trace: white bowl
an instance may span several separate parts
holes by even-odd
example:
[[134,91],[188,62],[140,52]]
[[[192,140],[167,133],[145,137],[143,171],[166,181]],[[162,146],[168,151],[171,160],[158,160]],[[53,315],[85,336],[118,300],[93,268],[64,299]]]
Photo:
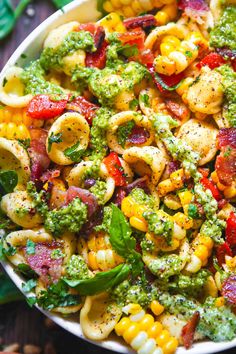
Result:
[[[0,74],[0,81],[4,74],[5,70],[13,65],[24,66],[30,61],[36,59],[42,49],[43,42],[50,30],[66,22],[77,20],[81,22],[85,22],[96,21],[100,15],[96,8],[97,0],[76,0],[74,1],[52,15],[41,24],[27,37],[10,58]],[[234,341],[228,342],[215,343],[210,341],[195,343],[190,350],[186,350],[182,347],[179,347],[176,354],[207,354],[214,353],[231,348],[236,347],[236,339],[232,340]],[[60,326],[75,335],[86,340],[81,330],[78,315],[74,315],[69,318],[64,318],[60,316],[43,310],[39,308],[42,312]],[[100,342],[91,342],[101,347],[121,353],[135,353],[114,336],[110,336],[108,340]],[[10,263],[2,262],[2,266],[19,289],[26,297],[31,295],[24,293],[22,289],[23,278],[16,273]],[[26,53],[26,58],[21,56]]]

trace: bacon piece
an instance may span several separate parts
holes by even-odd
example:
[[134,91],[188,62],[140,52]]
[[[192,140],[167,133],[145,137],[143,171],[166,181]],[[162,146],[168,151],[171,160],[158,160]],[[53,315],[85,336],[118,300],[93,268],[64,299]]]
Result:
[[231,185],[236,176],[236,149],[233,149],[229,146],[223,148],[219,156],[217,156],[216,160],[215,167],[219,181],[223,184],[227,186]]
[[229,244],[226,242],[222,244],[218,246],[217,245],[216,251],[216,255],[218,262],[221,267],[225,262],[225,257],[226,255],[233,256],[232,250],[230,248]]
[[190,113],[188,108],[187,107],[182,101],[181,99],[166,99],[165,102],[166,107],[168,111],[174,115],[176,117],[181,120],[183,120],[189,117]]
[[147,14],[147,15],[135,17],[129,18],[124,20],[123,22],[125,26],[128,30],[130,29],[134,29],[138,27],[141,27],[142,29],[146,29],[153,26],[157,26],[157,21],[155,17],[151,14]]
[[101,69],[102,69],[105,67],[106,63],[106,51],[108,44],[105,40],[97,50],[96,52],[88,53],[87,52],[85,61],[86,67],[95,67]]
[[47,285],[52,282],[54,283],[58,281],[61,275],[63,259],[62,257],[55,259],[51,257],[52,251],[56,249],[61,248],[61,243],[54,241],[50,244],[46,243],[37,243],[35,246],[35,254],[29,256],[26,252],[26,248],[24,248],[25,257],[30,267],[38,274],[45,285]]
[[35,182],[39,181],[41,176],[43,172],[47,170],[50,164],[50,160],[47,154],[46,149],[46,141],[48,134],[46,130],[38,128],[39,129],[30,129],[30,133],[31,137],[30,146],[28,150],[30,158],[31,158],[31,180]]
[[43,174],[40,178],[40,180],[44,183],[60,176],[60,171],[59,169],[56,169],[52,170],[48,170],[45,172]]
[[79,197],[83,203],[87,205],[88,209],[88,217],[91,217],[97,209],[98,207],[98,205],[96,197],[90,192],[88,190],[77,187],[71,186],[67,191],[66,199],[66,203],[67,205],[71,202],[77,197]]
[[222,295],[226,298],[228,302],[235,305],[236,303],[236,275],[231,275],[223,282],[222,289]]
[[182,328],[182,332],[181,334],[184,346],[187,349],[189,349],[192,345],[194,338],[195,331],[200,319],[200,313],[197,311],[196,311],[186,325]]
[[145,129],[143,127],[135,126],[134,126],[131,132],[128,137],[127,141],[130,143],[139,145],[140,144],[144,144],[150,136],[149,132]]
[[104,40],[105,36],[105,31],[103,27],[92,23],[86,23],[84,24],[80,24],[77,29],[79,31],[86,31],[90,32],[94,39],[94,44],[97,49],[101,46]]
[[218,147],[221,149],[223,147],[229,146],[234,149],[236,149],[236,128],[222,128],[222,130],[221,128],[217,137],[218,145]]
[[79,236],[86,238],[93,232],[94,228],[102,223],[103,217],[103,208],[99,207],[97,210],[82,227],[79,232]]
[[96,114],[97,109],[100,107],[90,102],[83,97],[81,96],[77,96],[73,101],[67,104],[67,109],[75,111],[83,115],[90,125],[92,124],[92,121],[94,117]]

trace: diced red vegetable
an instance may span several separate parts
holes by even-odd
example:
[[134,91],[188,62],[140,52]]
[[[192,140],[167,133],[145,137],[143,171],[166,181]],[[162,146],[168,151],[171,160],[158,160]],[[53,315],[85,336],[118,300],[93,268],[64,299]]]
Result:
[[198,170],[202,175],[204,177],[208,177],[209,176],[209,172],[210,172],[209,168],[207,168],[199,167]]
[[97,109],[100,107],[90,102],[83,97],[81,96],[77,96],[73,101],[67,104],[67,109],[72,110],[74,110],[78,112],[82,115],[83,115],[90,125],[92,124],[92,121],[96,114]]
[[236,214],[233,212],[231,212],[230,215],[229,219],[228,217],[226,224],[227,222],[225,233],[226,231],[226,241],[230,246],[231,247],[235,247],[236,245]]
[[85,63],[87,67],[95,67],[101,69],[102,69],[105,67],[106,63],[106,49],[108,45],[108,43],[104,41],[100,47],[98,48],[96,52],[90,53],[86,53],[86,56]]
[[188,349],[192,346],[194,338],[195,331],[200,319],[200,313],[197,311],[196,311],[187,323],[182,329],[182,330],[181,334],[183,342],[185,348]]
[[217,138],[218,143],[218,147],[220,148],[224,147],[229,146],[236,149],[236,128],[221,128],[219,132]]
[[150,135],[148,131],[142,127],[136,126],[135,125],[132,129],[132,130],[127,139],[127,141],[133,144],[138,144],[136,145],[143,144],[146,142]]
[[216,255],[218,262],[221,267],[225,262],[225,257],[226,255],[233,256],[232,250],[227,242],[224,243],[220,245],[216,248]]
[[229,302],[234,305],[236,304],[236,275],[231,275],[223,282],[222,287],[222,294],[227,300]]
[[189,117],[189,110],[187,107],[180,98],[175,98],[169,99],[169,98],[165,100],[165,102],[166,108],[178,119],[183,120]]
[[118,33],[118,39],[123,43],[121,44],[127,45],[127,44],[131,46],[134,45],[136,45],[139,51],[145,50],[144,49],[145,32],[143,30],[139,29],[131,32]]
[[65,110],[68,99],[57,100],[53,100],[49,95],[40,94],[42,95],[37,95],[33,97],[33,98],[29,103],[27,108],[27,112],[31,118],[36,119],[41,119],[45,120],[53,118],[63,113],[64,109]]
[[154,55],[150,49],[146,49],[142,51],[141,51],[138,59],[137,59],[141,64],[146,65],[153,65],[154,59]]
[[214,69],[224,64],[225,64],[226,61],[225,60],[220,54],[213,52],[203,58],[196,66],[200,69],[204,66],[208,66],[210,69]]
[[236,176],[236,150],[234,147],[233,149],[229,146],[225,147],[223,147],[221,153],[217,156],[215,164],[215,168],[217,173],[217,175],[221,183],[227,186],[231,185]]
[[152,77],[155,84],[160,91],[160,92],[165,93],[169,91],[174,90],[176,87],[184,77],[184,75],[182,72],[178,74],[174,74],[170,76],[165,75],[161,74],[157,74],[153,65],[147,65],[147,67]]
[[202,185],[203,185],[205,189],[209,189],[211,192],[214,198],[218,201],[222,198],[221,194],[216,185],[210,180],[205,177],[203,177],[200,181]]
[[138,27],[142,27],[140,28],[145,29],[153,26],[157,26],[157,21],[153,14],[147,14],[147,15],[135,17],[129,18],[124,20],[123,22],[125,26],[128,30],[137,28]]
[[104,158],[103,162],[105,165],[107,169],[110,176],[114,179],[116,187],[117,186],[124,186],[127,184],[126,179],[124,173],[124,171],[118,156],[115,152],[111,152],[108,156]]

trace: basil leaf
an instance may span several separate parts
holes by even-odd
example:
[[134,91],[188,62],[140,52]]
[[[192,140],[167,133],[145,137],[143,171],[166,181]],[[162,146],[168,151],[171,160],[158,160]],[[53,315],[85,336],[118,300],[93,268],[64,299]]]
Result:
[[38,276],[35,271],[31,269],[29,265],[23,263],[19,263],[17,267],[16,272],[20,273],[25,276],[23,277],[30,278],[37,278]]
[[71,147],[64,150],[64,155],[70,159],[75,162],[79,162],[84,154],[86,150],[84,149],[79,149],[80,145],[80,142],[78,142]]
[[37,303],[37,298],[34,296],[26,298],[26,300],[29,306],[32,307]]
[[181,84],[182,82],[182,80],[177,84],[173,86],[169,86],[166,84],[164,82],[159,75],[155,72],[155,78],[158,84],[159,83],[162,87],[164,89],[170,91],[176,90]]
[[63,279],[66,284],[73,288],[76,288],[80,295],[84,296],[97,294],[109,290],[120,283],[127,278],[130,272],[130,266],[126,264],[121,264],[116,267],[108,271],[98,273],[92,278],[77,280],[72,280],[65,278]]
[[18,176],[16,172],[12,170],[7,170],[9,171],[1,171],[0,174],[0,194],[3,195],[13,192],[13,191],[16,186],[18,182]]
[[16,22],[16,21],[20,16],[24,10],[26,6],[30,3],[30,0],[24,0],[20,1],[20,2],[15,10],[14,12],[14,10],[10,1],[11,0],[1,0],[0,3],[0,40],[1,40],[9,34],[12,30]]
[[27,240],[26,247],[26,251],[27,255],[34,255],[35,253],[35,243],[31,240]]
[[27,293],[29,292],[36,287],[37,283],[37,280],[33,279],[28,280],[25,284],[24,282],[22,285],[22,290]]
[[73,1],[71,0],[52,0],[53,4],[59,9],[60,9],[71,2]]
[[7,248],[6,249],[3,245],[3,241],[1,238],[0,243],[0,260],[5,260],[6,257],[4,256],[11,256],[15,255],[17,250],[16,249],[15,247],[11,246]]
[[62,142],[62,133],[55,134],[55,136],[52,132],[48,139],[48,152],[50,152],[52,147],[53,142],[54,143],[58,143]]

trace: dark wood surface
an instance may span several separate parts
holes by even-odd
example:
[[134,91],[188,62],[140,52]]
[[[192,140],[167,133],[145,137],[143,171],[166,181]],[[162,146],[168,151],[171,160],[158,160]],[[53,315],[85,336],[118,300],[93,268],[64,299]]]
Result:
[[[24,302],[19,302],[0,306],[0,344],[7,345],[14,343],[19,343],[20,347],[19,351],[22,353],[26,344],[31,344],[41,348],[41,353],[44,354],[108,354],[112,352],[103,349],[81,340],[55,325],[50,324],[43,315],[36,309],[32,309]],[[42,0],[36,0],[30,5],[25,13],[18,22],[13,32],[4,41],[0,42],[0,70],[2,68],[10,56],[26,36],[47,17],[55,11],[55,9],[50,1]],[[223,354],[236,354],[236,349],[228,350]],[[27,354],[37,354],[37,349],[35,353],[33,348],[28,349]],[[15,6],[19,2],[15,0],[13,2]]]

